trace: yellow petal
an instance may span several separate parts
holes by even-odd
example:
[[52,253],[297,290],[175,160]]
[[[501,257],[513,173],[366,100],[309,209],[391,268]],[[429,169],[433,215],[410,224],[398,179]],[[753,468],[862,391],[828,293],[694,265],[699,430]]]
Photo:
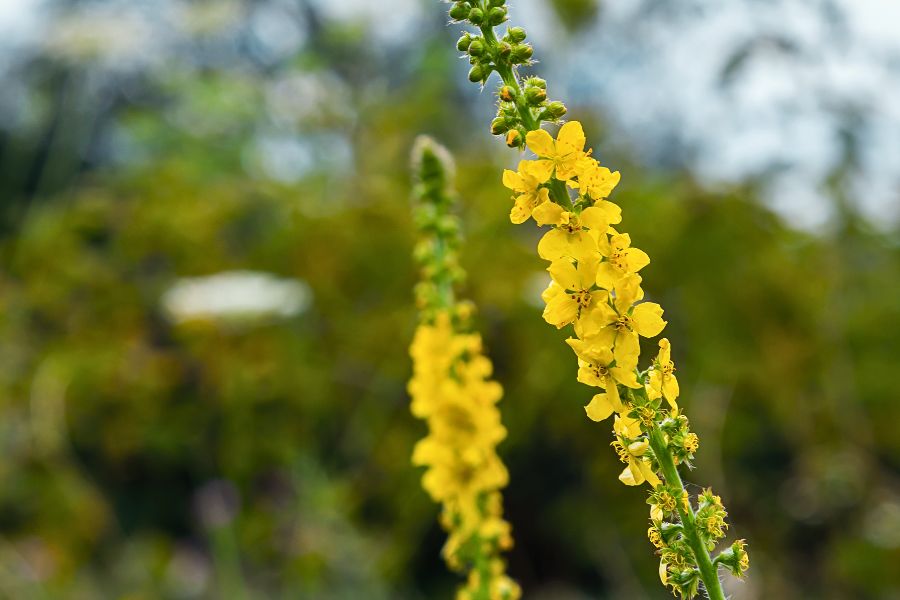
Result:
[[625,251],[628,268],[630,272],[637,272],[650,263],[650,257],[643,251],[636,248],[629,248]]
[[599,422],[606,419],[614,412],[614,408],[612,404],[609,400],[606,393],[601,393],[594,395],[590,403],[585,408],[586,413],[589,418],[595,422]]
[[596,272],[599,265],[599,256],[594,254],[579,260],[577,268],[577,281],[578,289],[588,290],[593,287],[596,279]]
[[640,335],[646,337],[653,337],[661,333],[667,322],[662,319],[663,310],[659,304],[650,302],[644,302],[636,306],[631,316],[634,330]]
[[669,401],[673,408],[678,408],[674,401],[678,398],[680,391],[678,382],[674,374],[673,374],[666,377],[662,386],[662,393],[665,397],[667,401]]
[[629,453],[634,456],[641,456],[646,453],[646,452],[649,447],[649,442],[646,440],[642,440],[640,441],[632,442],[628,447]]
[[637,389],[641,387],[641,385],[638,381],[633,369],[626,369],[618,366],[612,368],[611,372],[618,382],[630,388]]
[[597,254],[596,240],[586,231],[578,231],[568,236],[568,242],[569,246],[567,255],[577,260],[581,261],[593,259]]
[[623,482],[626,485],[633,486],[640,485],[645,480],[639,468],[635,465],[633,459],[630,464],[623,470],[619,476],[619,480]]
[[581,223],[589,228],[603,232],[607,230],[609,223],[606,213],[602,209],[595,207],[589,207],[582,211],[579,217]]
[[554,169],[554,162],[550,160],[536,160],[534,161],[524,161],[520,168],[525,175],[534,178],[537,184],[544,183],[550,179]]
[[547,269],[554,281],[562,288],[568,290],[573,290],[584,289],[579,284],[579,274],[574,265],[567,259],[559,259],[553,261]]
[[603,261],[598,267],[596,282],[601,288],[612,291],[618,282],[623,278],[624,274],[613,266],[609,261]]
[[612,235],[610,239],[610,245],[620,251],[624,251],[626,249],[630,247],[631,243],[630,235],[626,233]]
[[502,181],[504,186],[515,191],[526,191],[527,188],[523,185],[522,179],[520,175],[514,171],[505,168],[503,172]]
[[651,486],[655,487],[661,483],[661,481],[653,470],[650,466],[648,462],[641,460],[638,465],[642,475]]
[[546,322],[560,328],[574,321],[577,315],[578,308],[578,304],[565,293],[554,296],[547,304],[542,315]]
[[655,504],[651,504],[650,509],[650,518],[655,521],[662,521],[664,518],[664,514],[662,510],[659,506]]
[[[551,261],[557,260],[567,255],[568,246],[566,238],[567,234],[563,230],[557,229],[552,229],[545,234],[538,243],[537,250],[541,258]],[[537,214],[534,215],[537,221]],[[533,212],[537,213],[538,209]]]
[[596,201],[593,207],[603,212],[607,224],[615,224],[621,222],[621,209],[617,204],[604,200]]
[[640,351],[639,343],[637,335],[626,331],[622,331],[616,336],[615,343],[614,354],[617,366],[626,369],[632,369],[637,365]]
[[559,225],[567,222],[567,212],[559,205],[549,201],[549,195],[541,197],[545,200],[533,210],[532,214],[537,224],[540,226],[551,224],[552,225]]
[[528,194],[522,194],[516,198],[515,203],[510,212],[510,221],[514,224],[520,224],[526,221],[531,215],[533,208],[531,198]]
[[661,364],[667,364],[671,359],[671,344],[667,338],[663,338],[659,340],[658,345],[660,350],[659,352],[658,359]]
[[578,357],[582,360],[596,364],[605,366],[612,362],[613,355],[609,347],[597,342],[593,337],[585,340],[574,338],[569,338],[565,341],[575,352]]
[[579,152],[583,150],[586,140],[581,124],[577,121],[570,121],[563,125],[560,129],[557,136],[558,150],[561,155],[571,152]]
[[528,132],[526,136],[526,143],[528,148],[537,155],[541,157],[551,157],[555,155],[555,147],[554,140],[547,131],[540,129]]

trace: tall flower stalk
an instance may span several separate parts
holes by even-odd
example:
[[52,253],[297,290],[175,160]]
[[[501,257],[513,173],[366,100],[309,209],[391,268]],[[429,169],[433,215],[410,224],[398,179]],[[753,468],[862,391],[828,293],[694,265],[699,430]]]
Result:
[[428,423],[428,435],[414,447],[412,463],[427,467],[421,483],[432,499],[442,505],[441,524],[449,535],[442,554],[449,568],[468,577],[456,596],[460,600],[516,600],[521,596],[519,586],[506,575],[501,553],[512,546],[511,527],[502,517],[502,489],[508,482],[508,472],[496,452],[496,445],[507,436],[497,406],[503,391],[498,383],[491,380],[492,362],[483,353],[480,335],[471,331],[472,304],[456,298],[455,287],[465,276],[458,263],[459,221],[452,213],[453,197],[450,186],[452,162],[445,149],[426,137],[418,138],[413,151],[415,219],[421,236],[414,253],[421,266],[421,279],[415,290],[421,320],[410,349],[414,371],[409,387],[412,414]]
[[550,226],[537,245],[538,255],[547,261],[551,282],[543,293],[545,321],[559,328],[570,328],[574,336],[567,340],[578,362],[577,380],[598,390],[584,409],[589,418],[597,423],[613,417],[613,447],[625,466],[619,478],[626,486],[649,485],[650,523],[648,534],[660,557],[660,580],[683,598],[693,598],[702,586],[708,598],[725,600],[718,574],[721,566],[740,578],[750,564],[741,539],[712,556],[726,531],[726,512],[719,497],[707,488],[692,498],[685,488],[678,470],[680,466],[689,467],[700,442],[677,403],[679,389],[668,339],[658,340],[658,353],[645,367],[640,366],[640,338],[656,338],[665,327],[661,305],[644,300],[641,271],[651,262],[649,256],[634,245],[622,226],[622,210],[609,198],[621,176],[598,163],[586,145],[584,130],[577,120],[560,125],[555,137],[541,127],[543,123],[559,124],[567,107],[548,98],[545,80],[534,76],[522,77],[518,69],[531,66],[533,52],[521,27],[507,27],[501,36],[495,29],[508,20],[505,0],[462,0],[451,4],[450,18],[475,27],[458,38],[457,49],[466,54],[471,65],[469,79],[484,86],[493,72],[499,76],[497,117],[491,122],[491,133],[504,137],[507,146],[531,151],[535,158],[521,161],[515,171],[505,170],[502,183],[514,193],[510,221],[517,224],[533,219],[538,226]]

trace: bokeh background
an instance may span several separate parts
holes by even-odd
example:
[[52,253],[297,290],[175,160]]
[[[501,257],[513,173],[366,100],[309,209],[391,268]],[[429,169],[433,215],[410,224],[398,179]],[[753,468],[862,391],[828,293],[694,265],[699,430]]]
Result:
[[[535,253],[536,229],[511,226],[499,172],[518,158],[487,133],[493,95],[467,83],[443,5],[435,1],[289,0],[18,0],[0,6],[0,598],[305,598],[326,600],[451,598],[455,582],[438,557],[443,537],[408,455],[425,428],[407,412],[408,345],[415,323],[408,152],[416,134],[431,133],[456,153],[469,295],[480,307],[478,322],[506,393],[501,406],[509,435],[500,450],[512,473],[505,501],[518,544],[509,556],[511,572],[532,599],[666,598],[648,541],[644,492],[620,485],[607,431],[583,417],[590,391],[575,382],[575,362],[560,333],[541,321],[539,292],[548,279]],[[600,159],[625,175],[616,194],[635,242],[653,257],[644,286],[666,309],[686,409],[702,442],[691,485],[712,485],[728,506],[735,536],[750,543],[752,568],[746,582],[726,584],[734,598],[898,599],[900,589],[900,134],[900,9],[881,0],[644,0],[521,0],[510,4],[513,20],[527,28],[551,90],[584,125]]]

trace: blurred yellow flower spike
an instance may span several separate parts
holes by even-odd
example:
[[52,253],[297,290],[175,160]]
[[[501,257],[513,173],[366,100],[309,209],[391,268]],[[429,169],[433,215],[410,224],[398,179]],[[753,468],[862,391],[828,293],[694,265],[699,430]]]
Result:
[[[429,433],[413,447],[412,463],[426,468],[421,484],[432,499],[442,505],[441,523],[449,535],[442,552],[448,566],[468,578],[458,592],[457,598],[517,600],[522,595],[518,585],[505,574],[505,564],[499,554],[513,545],[510,525],[503,519],[501,489],[508,484],[508,473],[495,448],[507,436],[497,405],[502,396],[502,386],[491,380],[492,364],[484,354],[480,335],[468,331],[473,309],[472,304],[456,300],[455,285],[462,277],[458,262],[459,226],[451,211],[453,203],[448,181],[450,173],[448,153],[434,142],[423,137],[415,144],[413,162],[416,180],[416,220],[421,228],[420,250],[416,254],[422,266],[422,279],[416,289],[420,308],[420,322],[410,348],[414,373],[408,385],[413,415],[426,421]],[[533,179],[510,171],[504,178],[515,191],[523,192],[517,202],[537,189]]]

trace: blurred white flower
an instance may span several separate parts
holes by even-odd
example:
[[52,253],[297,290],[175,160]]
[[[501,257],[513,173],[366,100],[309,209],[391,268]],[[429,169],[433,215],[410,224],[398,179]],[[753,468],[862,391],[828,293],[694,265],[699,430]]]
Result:
[[176,322],[212,319],[239,319],[269,317],[287,318],[301,313],[308,308],[312,297],[309,286],[300,280],[280,278],[268,273],[249,271],[229,271],[203,277],[182,278],[166,291],[162,298],[162,305],[169,318]]

